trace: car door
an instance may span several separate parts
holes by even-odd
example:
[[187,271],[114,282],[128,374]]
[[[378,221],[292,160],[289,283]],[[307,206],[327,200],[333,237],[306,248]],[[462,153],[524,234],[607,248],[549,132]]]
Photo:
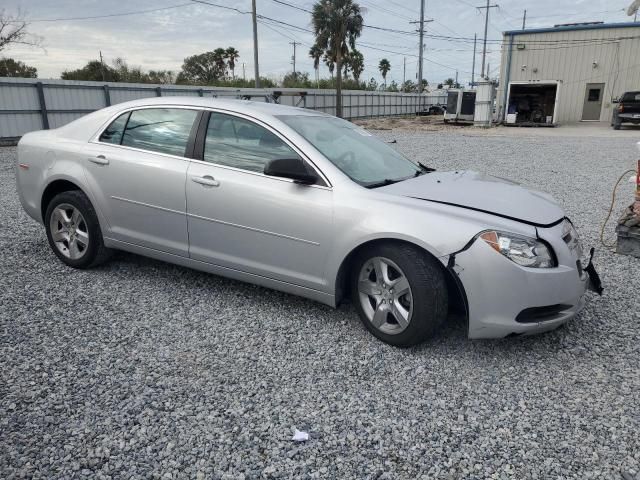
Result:
[[145,108],[123,113],[106,128],[95,142],[90,143],[86,166],[86,172],[90,188],[97,199],[99,207],[109,223],[108,236],[116,240],[177,255],[188,257],[188,244],[185,190],[186,174],[189,162],[185,155],[192,128],[200,114],[196,109],[168,108]]
[[327,185],[301,185],[287,179],[271,177],[262,174],[265,165],[270,159],[300,157],[299,153],[274,131],[247,118],[215,112],[211,112],[209,118],[202,118],[206,125],[206,134],[196,154],[201,160],[192,160],[188,170],[186,186],[190,256],[194,259],[306,287],[322,290],[325,285],[323,277],[325,260],[333,234],[333,200],[331,188]]

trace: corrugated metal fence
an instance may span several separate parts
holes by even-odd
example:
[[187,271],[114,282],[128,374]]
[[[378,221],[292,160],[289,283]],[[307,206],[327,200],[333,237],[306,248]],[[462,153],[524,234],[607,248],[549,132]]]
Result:
[[[309,89],[241,89],[225,87],[195,87],[191,86],[88,82],[57,80],[44,80],[0,77],[0,138],[5,139],[18,137],[29,131],[59,127],[83,115],[107,106],[136,99],[158,96],[188,96],[242,98],[260,101],[273,101],[283,104],[308,108],[334,114],[336,97],[334,90]],[[343,116],[350,119],[385,116],[411,115],[434,104],[446,103],[446,93],[412,94],[348,90],[343,92]]]

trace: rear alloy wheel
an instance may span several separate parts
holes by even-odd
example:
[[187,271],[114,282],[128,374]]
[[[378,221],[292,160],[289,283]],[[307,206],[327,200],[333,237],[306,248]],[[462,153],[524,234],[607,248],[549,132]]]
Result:
[[86,221],[78,209],[71,205],[66,203],[55,206],[50,219],[49,226],[54,244],[58,251],[65,257],[74,260],[79,260],[88,250],[90,239]]
[[59,259],[69,266],[82,269],[91,267],[102,263],[109,258],[111,251],[104,246],[103,240],[96,212],[85,194],[80,191],[68,191],[56,195],[48,205],[45,215],[45,226],[48,240],[52,249]]
[[433,258],[417,247],[402,243],[377,244],[361,253],[355,259],[351,285],[353,301],[364,324],[371,333],[385,342],[395,346],[408,347],[422,342],[434,334],[445,320],[447,312],[447,297],[446,284],[442,270]]

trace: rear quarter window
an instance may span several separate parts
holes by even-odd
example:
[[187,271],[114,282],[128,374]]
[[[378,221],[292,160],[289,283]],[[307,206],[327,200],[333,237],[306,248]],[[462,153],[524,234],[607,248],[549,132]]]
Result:
[[130,112],[126,112],[115,119],[103,132],[100,136],[99,141],[105,143],[120,145],[121,144],[124,131],[127,122],[129,118]]

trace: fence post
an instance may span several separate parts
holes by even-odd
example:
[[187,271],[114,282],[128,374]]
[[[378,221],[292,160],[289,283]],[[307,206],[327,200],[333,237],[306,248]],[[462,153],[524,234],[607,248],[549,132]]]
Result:
[[40,110],[42,121],[43,129],[48,129],[50,128],[49,124],[48,115],[45,98],[43,84],[42,82],[37,82],[36,85],[39,100]]
[[161,87],[157,86],[155,90],[156,90],[156,95],[157,97],[161,97],[162,95]]
[[105,102],[105,106],[107,107],[111,106],[110,92],[109,87],[106,83],[103,87],[104,91]]

